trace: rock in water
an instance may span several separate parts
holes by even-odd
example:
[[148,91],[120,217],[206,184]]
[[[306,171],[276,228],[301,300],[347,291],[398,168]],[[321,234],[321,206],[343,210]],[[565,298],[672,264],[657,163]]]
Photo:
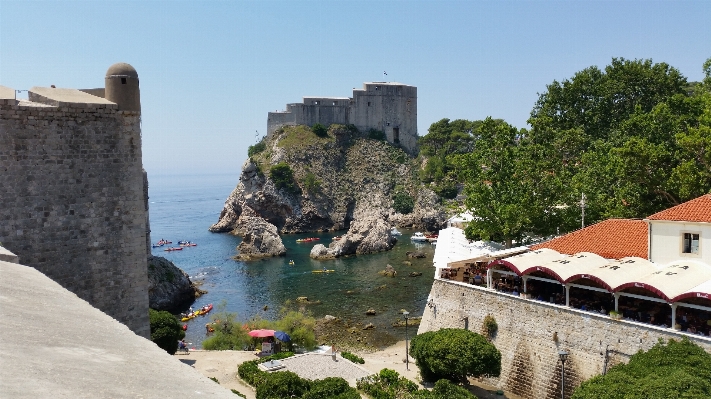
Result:
[[388,277],[395,277],[397,274],[397,272],[389,263],[386,267],[386,269],[379,272],[377,273],[379,274]]
[[385,251],[391,249],[398,240],[391,233],[391,227],[383,219],[379,213],[375,212],[375,214],[363,215],[362,218],[352,223],[348,232],[339,240],[331,243],[328,248],[321,244],[314,246],[311,251],[310,256],[315,259],[331,259],[346,255],[357,254],[365,254]]
[[188,274],[177,267],[171,262],[162,257],[152,256],[148,256],[149,301],[149,307],[158,310],[163,310],[175,313],[187,309],[195,300],[198,297],[206,292],[199,289],[190,281]]
[[281,256],[286,253],[286,249],[277,231],[277,227],[260,217],[244,216],[239,217],[238,223],[238,228],[243,231],[243,239],[236,249],[240,252],[234,259],[243,260],[251,260],[275,256]]

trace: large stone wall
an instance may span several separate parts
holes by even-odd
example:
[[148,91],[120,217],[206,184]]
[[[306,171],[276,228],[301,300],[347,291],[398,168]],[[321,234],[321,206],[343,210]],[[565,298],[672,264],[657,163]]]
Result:
[[34,267],[104,312],[125,324],[140,336],[149,337],[146,244],[146,210],[141,145],[140,112],[119,111],[114,103],[105,104],[98,100],[96,104],[69,103],[39,104],[45,101],[42,96],[30,93],[31,102],[6,101],[0,105],[0,240],[6,248],[18,255],[21,263]]
[[486,378],[485,382],[526,398],[554,399],[560,398],[561,386],[561,364],[558,358],[558,351],[564,349],[570,353],[565,368],[566,398],[583,381],[602,373],[614,364],[628,361],[629,357],[640,350],[647,350],[661,339],[666,340],[686,336],[711,353],[711,338],[678,333],[671,330],[639,323],[612,320],[608,317],[565,307],[517,297],[461,283],[436,279],[433,284],[418,333],[437,330],[441,328],[464,328],[481,333],[484,316],[491,314],[498,324],[498,331],[492,341],[502,354],[502,372],[500,378]]

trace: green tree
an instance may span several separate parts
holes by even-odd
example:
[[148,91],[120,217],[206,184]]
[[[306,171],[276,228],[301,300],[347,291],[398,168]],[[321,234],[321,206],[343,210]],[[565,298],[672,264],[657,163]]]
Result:
[[286,332],[290,337],[290,341],[286,343],[289,351],[293,351],[295,345],[310,351],[315,348],[317,344],[315,333],[315,328],[316,322],[315,318],[305,312],[294,310],[289,310],[285,308],[281,311],[281,318],[273,324],[274,329]]
[[666,344],[660,342],[646,352],[639,352],[631,357],[628,364],[620,364],[613,367],[604,375],[597,376],[581,384],[573,393],[572,399],[656,399],[679,398],[698,399],[711,397],[711,355],[698,346],[685,338],[680,341],[671,340]]
[[[212,315],[213,323],[213,327],[215,331],[202,342],[202,348],[209,350],[240,350],[252,343],[252,338],[237,320],[237,314],[223,311]],[[220,307],[227,306],[221,304]]]
[[400,189],[395,191],[393,195],[393,208],[396,212],[404,214],[408,214],[412,212],[414,208],[415,203],[413,198],[404,190]]
[[327,135],[328,129],[323,125],[319,123],[317,123],[311,127],[313,128],[311,129],[313,133],[320,137],[326,137]]
[[281,162],[277,164],[272,166],[270,170],[270,178],[274,183],[277,189],[284,189],[290,192],[296,191],[296,186],[294,182],[293,172],[289,165],[285,162]]
[[468,377],[499,376],[501,371],[501,352],[482,335],[463,329],[440,329],[415,336],[411,341],[410,353],[416,361],[423,379],[427,381],[434,381],[444,378],[455,381],[464,380]]
[[172,355],[177,351],[178,345],[178,341],[183,338],[185,335],[176,317],[166,311],[160,311],[149,309],[149,316],[151,340],[167,352]]

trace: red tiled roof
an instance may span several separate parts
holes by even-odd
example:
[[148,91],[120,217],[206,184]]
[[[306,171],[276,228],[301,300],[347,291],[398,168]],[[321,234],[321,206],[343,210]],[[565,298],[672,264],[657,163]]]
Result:
[[707,194],[697,198],[652,215],[647,218],[649,220],[663,220],[672,221],[695,222],[704,222],[711,223],[711,194]]
[[642,220],[628,219],[609,219],[543,243],[531,247],[532,251],[542,248],[549,248],[564,254],[571,255],[580,252],[592,252],[608,259],[618,259],[631,256],[647,259],[648,253],[648,230],[647,223]]

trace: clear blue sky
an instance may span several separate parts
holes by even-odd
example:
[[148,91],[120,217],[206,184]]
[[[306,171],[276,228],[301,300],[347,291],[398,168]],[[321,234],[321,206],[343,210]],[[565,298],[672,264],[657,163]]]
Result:
[[74,88],[103,87],[104,72],[114,62],[128,62],[137,69],[141,81],[144,165],[150,174],[238,173],[249,146],[255,142],[255,132],[266,133],[267,112],[284,109],[286,103],[301,101],[302,96],[349,96],[366,81],[380,81],[387,70],[387,80],[418,86],[418,131],[423,136],[431,123],[444,118],[482,119],[488,116],[501,118],[518,127],[523,127],[538,96],[554,80],[562,80],[591,65],[606,66],[613,57],[648,58],[674,66],[691,81],[702,80],[702,62],[711,56],[711,1],[456,1],[115,1],[0,1],[0,84],[17,89],[52,85]]

